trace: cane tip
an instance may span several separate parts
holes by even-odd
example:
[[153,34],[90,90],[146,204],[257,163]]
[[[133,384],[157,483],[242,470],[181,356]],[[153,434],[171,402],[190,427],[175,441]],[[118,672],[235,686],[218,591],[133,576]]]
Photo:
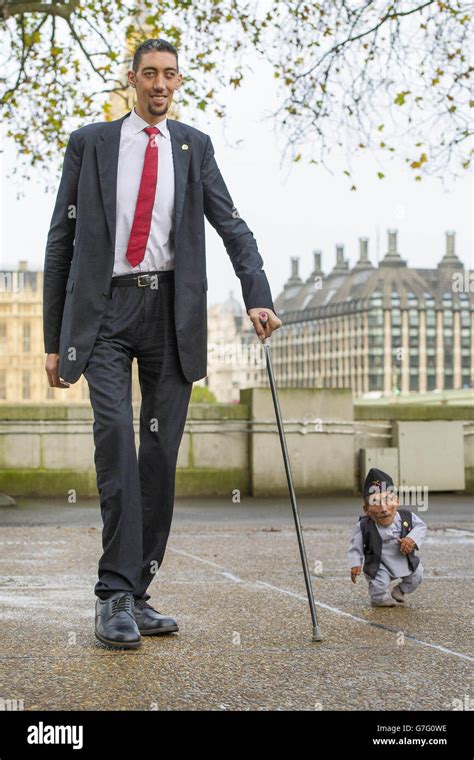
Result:
[[324,638],[320,630],[319,626],[317,626],[313,628],[312,641],[315,642],[319,642],[324,640]]

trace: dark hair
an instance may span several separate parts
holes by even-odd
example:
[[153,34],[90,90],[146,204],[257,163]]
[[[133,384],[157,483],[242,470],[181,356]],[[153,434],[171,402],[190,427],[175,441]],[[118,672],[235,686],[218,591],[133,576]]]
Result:
[[159,38],[161,39],[149,39],[144,41],[136,50],[134,54],[132,67],[135,72],[138,71],[139,65],[143,54],[152,51],[166,51],[175,55],[176,59],[176,68],[179,72],[178,61],[178,53],[176,48],[169,41]]

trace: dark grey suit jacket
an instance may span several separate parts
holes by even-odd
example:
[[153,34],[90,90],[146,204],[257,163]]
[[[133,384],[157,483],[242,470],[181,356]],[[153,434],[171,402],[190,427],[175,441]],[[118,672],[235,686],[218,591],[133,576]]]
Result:
[[[87,125],[71,133],[65,153],[62,174],[47,240],[44,269],[43,311],[45,353],[59,353],[59,376],[68,382],[76,383],[86,366],[99,330],[113,273],[116,220],[116,190],[120,133],[123,120],[129,116],[131,111],[118,120]],[[265,307],[274,310],[271,293],[254,236],[237,211],[217,165],[210,136],[193,127],[168,118],[169,133],[171,137],[175,180],[175,200],[173,234],[175,254],[175,319],[180,362],[187,381],[199,380],[207,374],[207,290],[204,216],[208,219],[221,237],[240,283],[246,308]]]

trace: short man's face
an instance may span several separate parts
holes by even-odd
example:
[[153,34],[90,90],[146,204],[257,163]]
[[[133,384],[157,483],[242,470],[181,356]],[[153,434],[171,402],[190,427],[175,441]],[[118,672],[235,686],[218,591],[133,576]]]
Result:
[[399,504],[396,494],[389,492],[374,492],[368,496],[367,501],[364,505],[364,511],[378,524],[382,526],[387,526],[391,525],[395,517]]
[[175,90],[181,85],[182,75],[177,72],[177,64],[175,55],[167,51],[150,51],[142,55],[137,72],[128,71],[129,84],[135,87],[137,95],[137,109],[141,115],[165,116],[171,105]]

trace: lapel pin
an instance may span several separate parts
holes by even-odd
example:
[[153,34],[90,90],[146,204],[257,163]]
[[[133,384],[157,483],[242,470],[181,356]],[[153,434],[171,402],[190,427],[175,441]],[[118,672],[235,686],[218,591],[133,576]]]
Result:
[[184,143],[185,144],[181,144],[183,145],[181,146],[183,150],[188,150],[188,146],[189,148],[188,144]]

